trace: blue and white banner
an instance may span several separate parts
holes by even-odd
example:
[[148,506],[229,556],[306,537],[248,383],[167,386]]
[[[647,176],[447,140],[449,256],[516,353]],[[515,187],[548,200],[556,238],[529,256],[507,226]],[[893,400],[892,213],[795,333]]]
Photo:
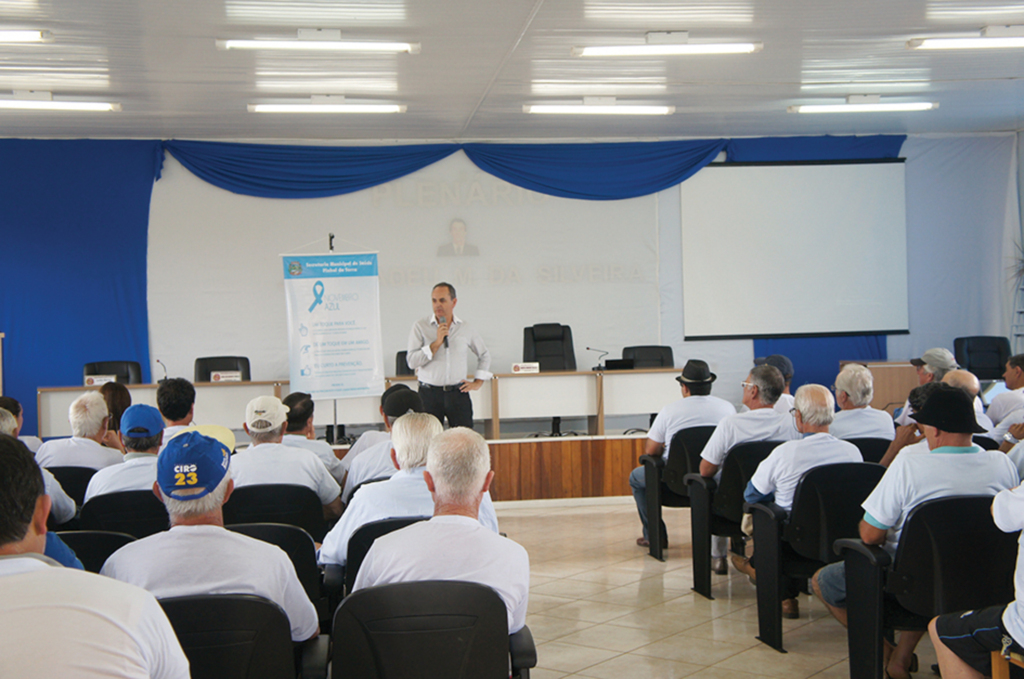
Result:
[[283,269],[288,318],[290,390],[306,392],[319,399],[347,398],[380,395],[384,388],[384,375],[380,317],[378,268],[377,253],[283,256]]

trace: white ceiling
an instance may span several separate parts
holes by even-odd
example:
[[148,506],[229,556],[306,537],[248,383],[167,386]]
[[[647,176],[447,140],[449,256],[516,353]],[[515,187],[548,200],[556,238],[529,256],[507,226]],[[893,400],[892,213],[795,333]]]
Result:
[[[0,28],[39,28],[53,32],[52,44],[0,46],[0,98],[17,89],[52,90],[54,98],[120,101],[124,110],[113,113],[52,113],[0,111],[0,137],[102,137],[337,141],[628,139],[818,134],[994,132],[1021,129],[1024,110],[1024,51],[922,52],[904,48],[910,38],[975,33],[985,25],[1024,24],[1024,0],[646,0],[30,0],[4,0],[0,2]],[[344,37],[420,42],[421,54],[339,56],[324,54],[217,51],[215,38],[294,37],[298,28],[340,28]],[[610,59],[572,58],[573,45],[641,43],[645,32],[688,29],[692,41],[720,39],[764,42],[764,50],[753,55]],[[249,114],[247,103],[307,99],[314,94],[344,94],[351,100],[407,104],[407,113],[387,115]],[[579,102],[583,95],[617,96],[619,102],[672,104],[677,112],[670,116],[541,116],[524,114],[523,104]],[[787,106],[800,103],[841,103],[847,94],[879,94],[896,102],[921,98],[941,104],[938,110],[920,113],[803,115],[786,113]]]

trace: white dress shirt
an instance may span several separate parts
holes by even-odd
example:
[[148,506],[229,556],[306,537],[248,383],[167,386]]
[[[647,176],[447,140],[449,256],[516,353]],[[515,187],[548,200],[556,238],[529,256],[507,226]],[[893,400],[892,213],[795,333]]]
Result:
[[449,326],[448,346],[440,345],[436,353],[431,351],[430,346],[437,338],[438,321],[433,315],[419,320],[412,326],[407,347],[407,365],[416,371],[419,381],[432,386],[443,386],[456,385],[465,380],[468,373],[468,357],[470,350],[477,357],[477,368],[474,374],[475,379],[488,380],[493,376],[490,370],[490,355],[479,333],[469,325],[454,315]]
[[368,480],[392,476],[398,471],[391,460],[392,442],[389,438],[375,445],[360,455],[352,464],[347,475],[341,497],[343,502],[348,503],[356,486]]

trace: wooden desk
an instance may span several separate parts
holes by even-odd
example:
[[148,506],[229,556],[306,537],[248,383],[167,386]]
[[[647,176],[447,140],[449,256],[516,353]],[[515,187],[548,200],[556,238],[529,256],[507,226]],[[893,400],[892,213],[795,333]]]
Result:
[[918,378],[915,366],[905,361],[890,362],[870,361],[840,361],[840,371],[846,363],[856,363],[867,366],[873,375],[874,394],[871,407],[886,411],[892,414],[895,409],[903,406],[910,391],[918,385]]

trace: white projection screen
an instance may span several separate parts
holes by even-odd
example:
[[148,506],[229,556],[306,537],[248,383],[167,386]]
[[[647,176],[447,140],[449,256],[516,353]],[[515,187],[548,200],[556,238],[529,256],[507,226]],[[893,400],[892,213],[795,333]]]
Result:
[[901,161],[846,164],[792,164],[710,165],[681,184],[684,332],[687,339],[906,332],[908,328],[906,233],[904,166]]

